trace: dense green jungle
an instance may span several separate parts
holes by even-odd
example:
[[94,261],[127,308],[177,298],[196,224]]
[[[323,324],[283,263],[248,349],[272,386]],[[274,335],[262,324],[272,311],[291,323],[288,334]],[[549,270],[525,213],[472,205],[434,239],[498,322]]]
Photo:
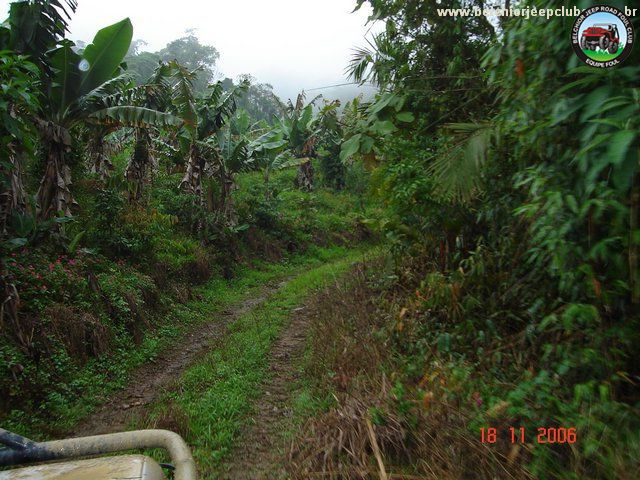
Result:
[[[288,101],[250,75],[222,79],[215,68],[219,53],[191,30],[156,52],[145,51],[129,17],[99,30],[90,42],[71,41],[68,28],[78,6],[76,0],[30,0],[11,3],[0,36],[0,427],[37,441],[148,428],[168,429],[181,435],[192,451],[200,478],[275,479],[640,479],[640,47],[615,68],[593,68],[581,62],[570,46],[573,17],[438,16],[436,8],[505,6],[504,2],[469,0],[351,0],[351,9],[368,9],[372,30],[344,61],[349,84],[375,86],[375,94],[341,102],[303,91]],[[588,8],[595,2],[562,0],[553,6]],[[546,8],[546,2],[531,0],[526,6]]]

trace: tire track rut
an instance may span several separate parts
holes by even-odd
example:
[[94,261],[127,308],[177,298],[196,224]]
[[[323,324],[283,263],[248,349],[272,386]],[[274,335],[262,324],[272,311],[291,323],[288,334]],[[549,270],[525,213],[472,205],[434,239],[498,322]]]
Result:
[[132,373],[125,388],[115,393],[109,398],[94,412],[75,426],[71,434],[75,436],[85,436],[125,431],[132,421],[143,417],[148,407],[177,381],[191,364],[211,349],[212,343],[225,335],[228,326],[241,316],[264,303],[273,293],[284,285],[286,281],[276,284],[271,284],[265,287],[256,295],[215,314],[215,319],[195,327],[183,336],[172,346],[159,354],[154,360],[144,364]]

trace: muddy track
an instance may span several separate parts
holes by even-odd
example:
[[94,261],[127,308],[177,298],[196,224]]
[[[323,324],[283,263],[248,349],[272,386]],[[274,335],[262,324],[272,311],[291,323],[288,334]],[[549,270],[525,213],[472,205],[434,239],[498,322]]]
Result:
[[241,316],[265,302],[268,298],[287,282],[280,282],[263,288],[257,295],[214,315],[211,321],[197,326],[177,340],[170,348],[162,352],[152,361],[140,367],[130,376],[127,387],[117,392],[92,414],[73,429],[73,436],[82,436],[125,431],[132,421],[143,418],[149,405],[172,386],[182,375],[186,369],[211,348],[211,344],[225,334],[228,326]]
[[263,479],[273,480],[289,478],[284,468],[287,461],[289,442],[285,435],[292,425],[292,413],[291,406],[292,396],[299,374],[297,367],[304,352],[307,338],[309,320],[306,308],[298,308],[293,310],[289,324],[272,348],[269,363],[270,375],[262,385],[262,396],[256,403],[253,413],[239,437],[240,442],[229,455],[230,459],[224,471],[220,473],[220,478],[232,480],[256,480]]

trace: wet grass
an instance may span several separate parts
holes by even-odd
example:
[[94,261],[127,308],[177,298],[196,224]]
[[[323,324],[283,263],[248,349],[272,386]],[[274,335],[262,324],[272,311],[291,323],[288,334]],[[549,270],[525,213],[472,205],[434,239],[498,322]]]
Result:
[[86,392],[81,396],[58,396],[48,399],[41,412],[27,414],[19,409],[9,413],[3,420],[3,427],[37,440],[42,440],[63,436],[97,407],[105,402],[112,393],[126,386],[132,372],[137,368],[153,359],[180,339],[183,334],[203,322],[210,321],[214,315],[257,294],[264,285],[343,259],[353,254],[354,250],[336,246],[323,248],[312,246],[306,252],[291,256],[278,263],[254,262],[252,268],[244,266],[238,268],[233,279],[229,281],[219,277],[213,278],[204,285],[194,289],[194,300],[184,304],[175,303],[158,328],[148,332],[140,346],[116,351],[106,357],[90,361],[70,386],[74,391]]
[[292,310],[303,302],[316,289],[334,281],[342,275],[356,262],[362,261],[368,248],[360,248],[330,256],[323,263],[309,262],[306,268],[283,286],[262,305],[242,316],[229,327],[229,334],[208,354],[186,372],[174,392],[165,396],[156,406],[149,421],[154,422],[154,417],[173,417],[173,422],[185,437],[192,449],[202,478],[212,478],[230,453],[253,406],[253,402],[262,394],[260,386],[268,376],[269,354],[271,347],[287,323]]

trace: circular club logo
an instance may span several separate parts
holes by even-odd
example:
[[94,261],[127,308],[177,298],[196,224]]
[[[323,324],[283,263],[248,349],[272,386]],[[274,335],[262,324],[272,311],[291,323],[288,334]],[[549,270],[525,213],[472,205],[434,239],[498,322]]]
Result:
[[582,11],[575,21],[572,31],[572,46],[578,57],[586,64],[594,67],[605,68],[616,66],[625,60],[631,52],[634,39],[634,31],[630,19],[621,11],[614,7],[606,5],[597,5]]

